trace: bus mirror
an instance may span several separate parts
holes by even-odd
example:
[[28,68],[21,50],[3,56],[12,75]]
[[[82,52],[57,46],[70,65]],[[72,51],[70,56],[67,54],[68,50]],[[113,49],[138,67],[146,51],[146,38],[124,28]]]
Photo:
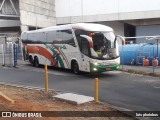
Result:
[[94,34],[95,33],[89,33],[89,35],[88,36],[92,38]]
[[117,35],[117,36],[121,42],[122,45],[125,45],[125,41],[124,37],[123,37],[119,35]]
[[125,39],[122,39],[122,45],[125,45]]
[[88,41],[90,47],[93,47],[93,43],[92,38],[86,35],[79,35],[84,38]]
[[93,42],[91,41],[89,41],[89,44],[90,48],[93,48]]

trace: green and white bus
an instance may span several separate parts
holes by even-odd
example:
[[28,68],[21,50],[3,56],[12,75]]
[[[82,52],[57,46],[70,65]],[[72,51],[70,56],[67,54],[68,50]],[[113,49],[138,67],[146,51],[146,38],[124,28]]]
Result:
[[116,70],[119,68],[120,64],[120,59],[118,42],[117,41],[123,37],[117,36],[115,35],[113,29],[107,26],[99,24],[87,23],[78,23],[76,24],[72,24],[56,26],[41,29],[37,30],[22,32],[21,37],[23,45],[23,52],[24,58],[29,60],[29,62],[35,66],[39,66],[39,64],[58,67],[61,68],[70,69],[76,74],[80,72],[78,71],[91,72],[103,72],[107,71]]

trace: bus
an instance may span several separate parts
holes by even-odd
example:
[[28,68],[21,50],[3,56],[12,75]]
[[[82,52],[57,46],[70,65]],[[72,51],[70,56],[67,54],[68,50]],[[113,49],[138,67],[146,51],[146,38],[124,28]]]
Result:
[[29,61],[32,65],[37,67],[41,64],[42,65],[47,64],[48,66],[52,66],[61,68],[70,69],[76,74],[78,74],[80,70],[81,71],[94,73],[95,72],[102,72],[115,70],[119,69],[120,63],[120,58],[119,51],[118,40],[123,40],[120,42],[124,43],[123,38],[120,36],[115,35],[113,29],[107,26],[99,24],[91,23],[75,23],[77,24],[72,24],[56,26],[30,31],[22,32],[21,37],[22,42],[23,46],[23,55],[25,60],[29,60]]

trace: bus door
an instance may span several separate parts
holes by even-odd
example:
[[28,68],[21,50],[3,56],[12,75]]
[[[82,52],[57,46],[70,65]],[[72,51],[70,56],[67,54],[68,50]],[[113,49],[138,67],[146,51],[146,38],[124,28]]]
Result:
[[89,59],[90,53],[90,49],[88,40],[85,38],[81,37],[81,55],[82,67],[83,71],[88,72],[90,72],[90,57]]

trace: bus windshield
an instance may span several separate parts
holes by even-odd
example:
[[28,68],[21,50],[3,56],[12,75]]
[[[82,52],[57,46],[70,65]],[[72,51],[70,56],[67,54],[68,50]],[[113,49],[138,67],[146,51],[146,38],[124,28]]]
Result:
[[93,33],[92,33],[93,49],[92,51],[91,49],[91,56],[94,58],[100,59],[105,60],[103,59],[109,60],[114,59],[120,56],[119,55],[119,54],[117,42],[116,38],[117,39],[114,33],[112,32],[95,32]]

